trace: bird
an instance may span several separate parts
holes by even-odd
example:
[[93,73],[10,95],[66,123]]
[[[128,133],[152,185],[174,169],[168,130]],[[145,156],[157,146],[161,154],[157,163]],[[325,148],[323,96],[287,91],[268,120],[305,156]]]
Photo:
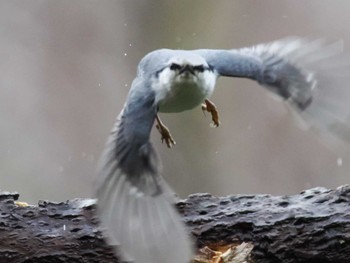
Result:
[[328,134],[341,140],[349,140],[350,88],[345,80],[349,77],[349,58],[343,54],[343,41],[330,42],[323,39],[312,39],[296,37],[288,37],[283,39],[250,47],[224,50],[214,49],[181,50],[159,49],[146,54],[139,63],[136,76],[132,84],[123,107],[108,138],[99,166],[97,186],[97,212],[109,244],[113,246],[119,257],[126,262],[145,263],[189,263],[194,253],[194,245],[189,232],[174,205],[177,199],[174,192],[161,175],[160,160],[150,139],[151,130],[155,125],[161,135],[161,139],[169,148],[176,143],[169,130],[160,119],[159,113],[178,113],[201,106],[202,110],[211,113],[214,127],[220,125],[218,108],[209,99],[214,92],[216,81],[219,77],[247,78],[256,82],[288,107],[306,127],[321,134]]

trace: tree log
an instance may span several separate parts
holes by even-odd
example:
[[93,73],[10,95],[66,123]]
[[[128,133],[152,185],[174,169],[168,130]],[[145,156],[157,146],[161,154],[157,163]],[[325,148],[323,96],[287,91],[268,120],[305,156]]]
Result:
[[[350,186],[346,185],[333,190],[322,188],[316,188],[304,191],[298,195],[286,196],[258,195],[234,195],[226,197],[216,197],[209,194],[194,194],[176,204],[179,211],[193,236],[198,248],[208,247],[213,248],[245,242],[250,242],[253,246],[249,262],[270,263],[284,262],[333,263],[350,263]],[[16,201],[19,197],[18,193],[0,192],[0,263],[69,262],[118,262],[111,247],[106,244],[98,225],[98,219],[95,213],[95,199],[76,199],[58,203],[41,201],[35,206],[27,205]]]

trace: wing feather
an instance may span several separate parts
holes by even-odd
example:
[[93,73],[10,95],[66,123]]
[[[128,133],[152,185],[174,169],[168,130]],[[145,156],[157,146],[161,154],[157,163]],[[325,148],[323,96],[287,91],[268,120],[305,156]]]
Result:
[[108,139],[101,162],[97,194],[98,200],[98,212],[102,225],[105,229],[110,244],[117,247],[117,252],[122,256],[123,260],[141,263],[167,262],[172,263],[188,263],[192,255],[192,246],[184,225],[174,206],[175,198],[171,190],[159,174],[158,160],[154,149],[149,140],[150,133],[157,111],[154,101],[154,95],[152,91],[147,89],[147,85],[141,81],[135,80],[131,89],[126,104],[118,117],[115,125]]
[[283,99],[296,113],[297,118],[303,121],[304,126],[333,139],[350,141],[350,89],[348,84],[350,80],[350,55],[343,53],[343,45],[342,41],[330,43],[321,39],[312,40],[300,38],[287,38],[279,41],[236,50],[201,50],[195,51],[203,56],[219,75],[224,76],[249,78],[258,82],[270,91]]

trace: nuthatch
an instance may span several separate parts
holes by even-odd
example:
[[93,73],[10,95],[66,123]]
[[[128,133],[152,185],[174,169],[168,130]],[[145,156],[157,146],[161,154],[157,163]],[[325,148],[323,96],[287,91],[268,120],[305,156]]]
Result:
[[[309,40],[297,38],[289,38],[282,40],[249,48],[233,50],[175,50],[163,49],[154,51],[146,55],[139,64],[136,78],[133,82],[124,106],[109,137],[101,164],[97,194],[98,200],[98,211],[102,224],[106,228],[110,244],[115,245],[123,260],[139,263],[188,263],[192,255],[192,246],[189,235],[174,206],[175,197],[160,174],[157,155],[150,141],[150,133],[155,121],[162,137],[169,147],[175,143],[168,129],[160,120],[157,112],[180,112],[192,109],[202,104],[202,109],[211,112],[215,127],[219,125],[219,117],[216,106],[207,99],[212,95],[217,78],[221,76],[248,78],[256,81],[291,107],[310,128],[333,135],[341,139],[350,140],[349,120],[350,106],[349,62],[341,54],[341,42],[327,44],[321,40]],[[347,81],[341,78],[345,76]]]

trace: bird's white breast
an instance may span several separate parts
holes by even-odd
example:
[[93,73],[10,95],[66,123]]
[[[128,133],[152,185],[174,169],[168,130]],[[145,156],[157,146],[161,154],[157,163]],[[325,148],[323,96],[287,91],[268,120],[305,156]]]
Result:
[[166,69],[159,74],[158,78],[154,80],[154,84],[152,86],[156,94],[156,101],[160,112],[179,112],[192,109],[202,103],[206,98],[210,97],[213,92],[215,85],[217,76],[212,71],[206,71],[195,75],[176,75],[171,70]]

